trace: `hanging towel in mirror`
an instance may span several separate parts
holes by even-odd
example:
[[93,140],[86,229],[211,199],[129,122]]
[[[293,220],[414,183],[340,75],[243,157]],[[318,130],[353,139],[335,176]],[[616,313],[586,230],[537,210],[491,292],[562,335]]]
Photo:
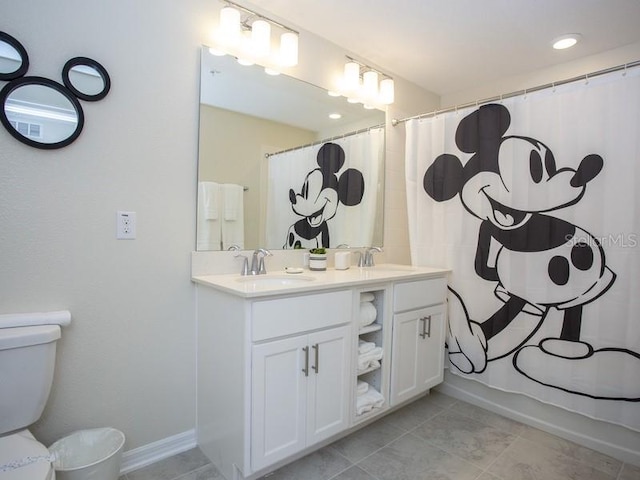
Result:
[[199,189],[198,194],[199,206],[201,207],[202,217],[207,220],[216,220],[219,216],[219,205],[221,200],[220,193],[220,184],[213,182],[199,182]]
[[241,185],[233,184],[222,184],[224,211],[224,221],[237,221],[238,216],[242,215],[244,189]]

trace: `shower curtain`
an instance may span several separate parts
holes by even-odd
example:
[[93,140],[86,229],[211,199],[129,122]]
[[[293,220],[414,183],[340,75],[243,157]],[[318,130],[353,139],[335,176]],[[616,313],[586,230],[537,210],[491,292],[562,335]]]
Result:
[[449,281],[447,350],[450,372],[501,390],[520,393],[584,415],[640,431],[640,201],[640,68],[604,75],[495,102],[406,123],[406,178],[411,252],[413,264],[449,267],[452,271]]
[[299,248],[336,247],[344,243],[353,247],[371,245],[378,212],[379,173],[382,166],[384,151],[384,128],[380,127],[326,142],[273,155],[268,158],[268,190],[266,230],[266,243],[271,248]]

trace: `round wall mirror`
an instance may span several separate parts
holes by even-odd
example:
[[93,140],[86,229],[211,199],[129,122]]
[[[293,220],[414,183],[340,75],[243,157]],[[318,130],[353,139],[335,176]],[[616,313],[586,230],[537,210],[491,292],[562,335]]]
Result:
[[0,80],[12,80],[20,77],[26,74],[29,64],[28,56],[24,47],[12,36],[4,32],[0,32]]
[[23,77],[7,83],[0,93],[0,120],[10,134],[23,143],[40,149],[54,149],[64,147],[73,142],[81,133],[84,122],[84,116],[82,108],[79,102],[72,92],[64,86],[47,78],[37,77]]
[[95,60],[84,57],[75,57],[66,62],[63,69],[62,76],[64,85],[80,99],[88,101],[96,101],[105,97],[110,89],[110,78],[105,68]]

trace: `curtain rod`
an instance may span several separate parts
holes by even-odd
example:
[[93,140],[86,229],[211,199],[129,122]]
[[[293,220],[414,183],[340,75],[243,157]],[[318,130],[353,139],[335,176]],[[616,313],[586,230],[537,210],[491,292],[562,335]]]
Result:
[[623,70],[625,71],[628,69],[640,66],[640,60],[623,64],[613,67],[559,81],[517,91],[467,103],[451,107],[401,119],[392,119],[391,123],[394,127],[409,120],[425,118],[466,108],[517,96],[559,86],[570,83],[591,78],[610,73]]
[[323,143],[329,142],[350,136],[369,131],[379,128],[384,128],[386,124],[380,124],[358,130],[325,139],[317,141],[312,143],[294,147],[272,153],[266,153],[264,158],[268,158],[272,156],[314,146]]

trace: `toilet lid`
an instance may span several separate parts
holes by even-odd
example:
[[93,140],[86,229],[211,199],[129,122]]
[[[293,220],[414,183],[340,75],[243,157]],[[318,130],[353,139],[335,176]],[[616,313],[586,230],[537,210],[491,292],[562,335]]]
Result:
[[[0,438],[0,480],[43,480],[48,478],[52,469],[51,463],[46,459],[50,455],[48,449],[34,438],[27,432],[21,432]],[[19,464],[25,464],[17,468],[11,468]]]

